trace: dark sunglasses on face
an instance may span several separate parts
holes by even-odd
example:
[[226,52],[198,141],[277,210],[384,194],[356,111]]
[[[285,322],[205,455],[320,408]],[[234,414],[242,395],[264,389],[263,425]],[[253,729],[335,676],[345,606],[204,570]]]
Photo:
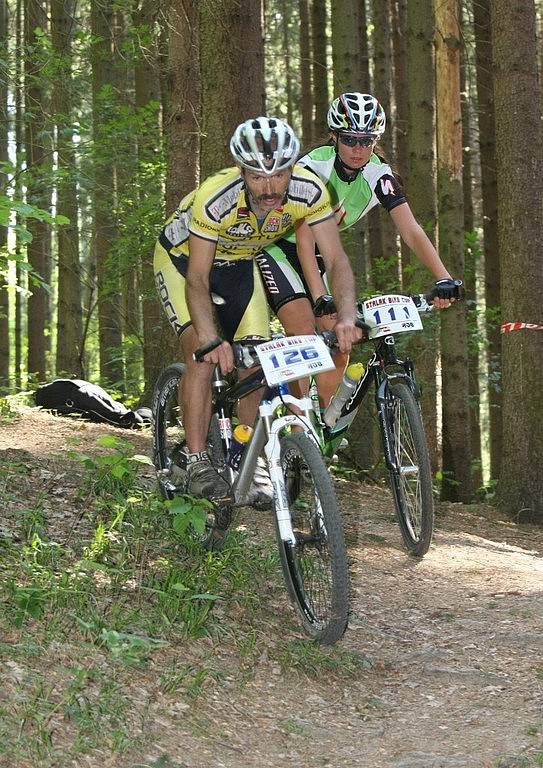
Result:
[[340,142],[344,145],[352,148],[358,145],[362,147],[367,148],[373,145],[377,137],[371,136],[364,136],[360,137],[352,135],[344,134],[339,133],[339,138]]

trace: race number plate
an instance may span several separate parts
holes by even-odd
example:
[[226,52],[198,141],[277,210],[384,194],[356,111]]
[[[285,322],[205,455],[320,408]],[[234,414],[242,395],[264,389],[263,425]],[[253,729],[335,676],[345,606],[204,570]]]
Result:
[[282,382],[292,381],[306,377],[310,375],[333,369],[334,364],[328,348],[320,337],[312,335],[304,335],[282,338],[260,344],[255,348],[264,372],[268,384],[272,386]]
[[418,330],[423,328],[419,313],[412,299],[406,295],[386,295],[376,296],[363,302],[363,308],[364,322],[370,327],[369,338],[374,339],[382,336]]

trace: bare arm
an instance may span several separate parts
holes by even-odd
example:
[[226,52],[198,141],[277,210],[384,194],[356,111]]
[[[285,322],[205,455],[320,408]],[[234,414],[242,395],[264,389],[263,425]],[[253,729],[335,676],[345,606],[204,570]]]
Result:
[[435,248],[422,228],[416,220],[408,204],[404,203],[391,210],[390,214],[397,229],[404,242],[416,255],[421,262],[434,276],[437,280],[452,277],[442,262]]
[[315,240],[310,226],[303,221],[296,227],[296,235],[297,253],[300,264],[311,295],[309,297],[313,302],[319,297],[327,293],[315,256]]
[[[197,338],[199,347],[205,346],[220,336],[215,324],[209,286],[209,277],[215,255],[216,243],[190,234],[189,239],[189,250],[190,254],[186,279],[186,298],[192,322]],[[219,363],[224,374],[233,369],[233,356],[231,348],[227,342],[223,342],[220,346],[208,353],[203,359],[207,362],[215,364]]]

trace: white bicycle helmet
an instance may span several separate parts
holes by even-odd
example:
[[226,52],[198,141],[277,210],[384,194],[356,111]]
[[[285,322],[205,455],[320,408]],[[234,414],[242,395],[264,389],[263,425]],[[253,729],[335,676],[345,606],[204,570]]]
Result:
[[344,93],[333,101],[328,111],[327,122],[330,129],[334,131],[352,131],[372,134],[379,136],[384,133],[386,125],[386,116],[382,107],[376,98],[371,95],[357,92]]
[[289,167],[295,163],[300,147],[299,141],[291,127],[281,119],[270,117],[259,117],[245,121],[237,127],[230,142],[230,150],[236,162],[242,167],[249,170],[258,171],[270,175]]

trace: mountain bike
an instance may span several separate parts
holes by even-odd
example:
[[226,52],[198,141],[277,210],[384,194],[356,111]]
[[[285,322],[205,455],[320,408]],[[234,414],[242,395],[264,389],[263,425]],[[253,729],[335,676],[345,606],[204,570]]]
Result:
[[[316,428],[323,453],[328,458],[332,457],[343,439],[363,399],[373,383],[383,451],[393,497],[395,512],[404,545],[410,554],[421,558],[428,552],[433,534],[434,512],[432,476],[420,406],[420,390],[416,380],[414,362],[408,358],[402,359],[397,355],[395,335],[422,330],[421,315],[431,311],[436,292],[433,288],[429,293],[410,296],[395,294],[379,295],[358,303],[359,324],[366,329],[367,338],[374,344],[375,349],[365,367],[364,373],[341,408],[337,421],[331,427],[324,422],[319,407],[313,410],[317,415]],[[335,342],[332,332],[324,332],[325,341],[330,347]],[[316,384],[312,381],[310,395],[318,401]],[[455,281],[459,299],[462,281]]]
[[[207,451],[216,470],[230,485],[230,493],[210,506],[204,534],[192,530],[192,535],[208,548],[220,549],[223,545],[234,507],[246,505],[251,484],[260,456],[265,458],[273,488],[273,507],[276,535],[281,565],[290,597],[300,617],[305,631],[314,639],[324,644],[335,643],[344,634],[348,616],[349,582],[345,543],[341,515],[332,481],[320,449],[314,425],[313,400],[308,396],[297,399],[289,393],[287,380],[305,377],[321,363],[318,355],[329,354],[324,344],[314,336],[269,341],[267,353],[283,361],[278,376],[270,377],[260,366],[239,381],[233,376],[224,377],[216,366],[211,383],[213,396],[211,421],[207,439]],[[157,381],[153,401],[153,458],[162,495],[169,499],[186,492],[186,474],[179,459],[184,446],[183,416],[178,400],[178,388],[186,367],[180,363],[166,367]],[[261,388],[263,392],[251,439],[246,445],[237,472],[229,466],[228,459],[232,438],[232,423],[236,401]],[[233,344],[237,368],[249,369],[255,366],[265,344],[259,339]],[[290,365],[296,358],[298,367]]]

